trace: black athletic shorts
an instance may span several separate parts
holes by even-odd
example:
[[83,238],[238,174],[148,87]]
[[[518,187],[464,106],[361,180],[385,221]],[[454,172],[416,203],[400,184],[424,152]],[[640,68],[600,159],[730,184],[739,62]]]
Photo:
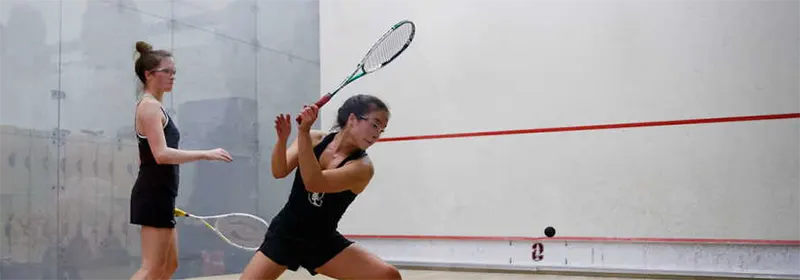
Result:
[[268,230],[259,251],[276,263],[285,266],[290,270],[295,271],[301,266],[307,270],[312,276],[317,274],[316,269],[329,261],[354,242],[349,240],[337,232],[326,237],[310,239],[311,238],[301,238],[286,234],[278,233]]
[[148,192],[134,191],[131,192],[130,205],[130,222],[137,225],[154,227],[159,228],[174,228],[176,223],[174,212],[176,197],[166,193]]

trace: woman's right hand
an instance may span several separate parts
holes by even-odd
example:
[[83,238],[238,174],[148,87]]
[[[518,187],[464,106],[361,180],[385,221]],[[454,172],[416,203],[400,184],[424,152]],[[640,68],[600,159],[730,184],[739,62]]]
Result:
[[221,148],[217,148],[215,149],[206,151],[206,160],[215,161],[220,161],[231,162],[232,158],[228,152]]
[[298,129],[304,132],[308,132],[313,124],[316,120],[318,116],[318,112],[319,108],[316,104],[310,104],[312,105],[307,105],[303,107],[303,108],[299,114],[300,118],[300,122],[298,125]]

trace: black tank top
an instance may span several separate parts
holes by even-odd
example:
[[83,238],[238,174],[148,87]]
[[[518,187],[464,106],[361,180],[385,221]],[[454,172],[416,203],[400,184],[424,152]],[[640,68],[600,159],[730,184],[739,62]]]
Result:
[[[333,193],[313,193],[306,190],[300,172],[301,168],[297,167],[293,184],[289,197],[284,207],[272,220],[270,224],[270,231],[303,238],[323,237],[336,233],[338,223],[349,206],[358,195],[350,190]],[[337,133],[330,133],[313,149],[318,161],[321,154]],[[357,150],[340,163],[339,168],[349,161],[361,158],[367,154],[364,150]]]
[[[132,191],[141,193],[145,192],[159,195],[164,194],[176,197],[178,193],[179,177],[179,165],[173,164],[158,164],[155,160],[147,138],[136,131],[138,142],[138,149],[140,162],[138,175]],[[180,133],[177,127],[168,113],[161,106],[161,110],[166,117],[167,121],[163,129],[167,147],[178,149],[180,138]]]

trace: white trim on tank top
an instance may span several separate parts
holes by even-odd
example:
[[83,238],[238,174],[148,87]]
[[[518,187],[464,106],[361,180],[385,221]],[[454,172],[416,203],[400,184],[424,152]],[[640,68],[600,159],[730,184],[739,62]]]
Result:
[[[140,98],[136,103],[134,107],[134,117],[135,115],[134,122],[134,129],[137,136],[138,137],[142,139],[147,139],[146,136],[140,134],[138,131],[136,124],[136,109],[141,101],[144,99]],[[166,119],[163,123],[163,125],[162,130],[164,127],[165,129],[168,124],[170,120],[170,116],[166,113],[166,111],[163,106],[159,106]],[[144,95],[147,93],[143,94]]]

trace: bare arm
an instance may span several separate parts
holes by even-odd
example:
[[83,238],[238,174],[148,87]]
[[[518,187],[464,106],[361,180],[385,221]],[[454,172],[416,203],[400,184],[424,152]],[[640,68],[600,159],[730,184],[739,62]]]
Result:
[[[289,175],[298,165],[298,139],[296,139],[286,148],[286,142],[279,139],[275,145],[272,152],[272,171],[274,178],[283,178]],[[312,142],[312,146],[320,142],[324,136],[325,132],[313,130],[309,132],[306,132],[310,134]],[[313,154],[313,147],[312,152]]]
[[277,179],[286,177],[290,171],[287,164],[287,153],[286,142],[279,139],[274,146],[272,150],[271,161],[271,170],[273,177]]
[[167,146],[163,129],[162,119],[163,113],[161,112],[160,105],[156,100],[146,99],[141,102],[137,108],[137,123],[142,135],[144,135],[147,139],[156,162],[159,164],[180,164],[194,161],[215,159],[215,157],[224,157],[224,161],[231,161],[226,152],[223,156],[213,154],[214,151],[195,151],[174,149]]
[[340,168],[323,171],[313,151],[312,137],[309,132],[303,132],[301,129],[297,141],[298,151],[297,155],[301,174],[306,190],[312,192],[329,193],[350,190],[356,193],[360,193],[367,185],[371,179],[374,173],[373,166],[367,157],[356,161],[351,162]]

